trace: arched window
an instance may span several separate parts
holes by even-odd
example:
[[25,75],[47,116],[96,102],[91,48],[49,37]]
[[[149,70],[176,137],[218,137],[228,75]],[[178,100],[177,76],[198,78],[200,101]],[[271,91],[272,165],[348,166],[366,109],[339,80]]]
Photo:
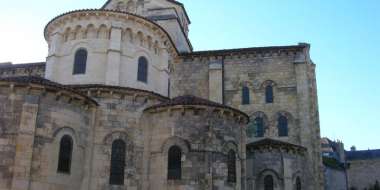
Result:
[[230,150],[228,154],[228,161],[227,166],[228,172],[227,181],[233,183],[237,182],[236,181],[236,155],[235,151],[231,150]]
[[288,136],[288,121],[287,117],[286,117],[282,115],[280,117],[279,115],[278,122],[278,133],[280,137]]
[[146,58],[144,57],[140,57],[138,61],[138,76],[137,80],[143,82],[147,82],[148,76],[148,62]]
[[126,149],[126,145],[124,141],[119,139],[120,140],[115,140],[112,145],[111,161],[110,174],[110,178],[109,183],[112,185],[124,185],[124,173],[125,167]]
[[297,177],[296,180],[296,190],[301,190],[302,189],[300,177]]
[[57,171],[60,173],[70,173],[71,169],[71,165],[73,146],[73,142],[72,138],[68,135],[64,135],[66,136],[63,136],[60,142],[59,157],[58,163],[58,167]]
[[257,117],[256,119],[255,117],[254,123],[256,127],[256,137],[263,137],[264,135],[264,121],[262,117]]
[[168,156],[168,172],[167,176],[169,180],[179,180],[181,179],[182,171],[182,165],[181,161],[182,153],[181,149],[177,146],[173,146],[169,149]]
[[266,104],[267,103],[272,103],[274,102],[273,91],[273,86],[270,85],[266,86],[265,91]]
[[75,57],[74,64],[73,73],[74,75],[79,74],[85,74],[86,71],[87,55],[88,54],[86,50],[82,49],[80,49],[75,53]]
[[242,103],[243,105],[247,105],[250,104],[250,91],[248,87],[246,86],[245,85],[242,89]]
[[264,182],[264,190],[274,190],[274,186],[273,177],[271,175],[267,175],[266,177],[265,175]]

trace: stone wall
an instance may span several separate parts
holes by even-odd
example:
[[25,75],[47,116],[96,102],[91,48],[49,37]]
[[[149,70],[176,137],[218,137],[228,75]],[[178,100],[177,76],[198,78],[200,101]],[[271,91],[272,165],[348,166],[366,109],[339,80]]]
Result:
[[[231,114],[215,110],[214,108],[202,106],[179,106],[167,108],[146,111],[142,119],[143,122],[145,147],[144,158],[146,165],[144,169],[146,183],[144,190],[166,189],[175,190],[198,189],[213,189],[236,190],[245,189],[245,133],[244,125],[236,121]],[[182,154],[182,178],[178,180],[167,180],[168,149],[173,146],[177,146],[181,148]],[[236,166],[237,182],[227,182],[227,155],[230,150],[235,151],[237,155]]]
[[[320,133],[315,66],[310,59],[309,51],[310,47],[308,44],[300,44],[296,46],[259,48],[228,50],[197,52],[182,55],[180,60],[173,65],[173,71],[171,77],[172,84],[171,88],[172,96],[190,94],[201,97],[216,100],[222,98],[223,103],[241,110],[251,116],[251,121],[258,116],[264,117],[265,127],[265,131],[264,138],[271,138],[300,145],[307,148],[308,152],[307,157],[307,161],[311,167],[304,168],[305,181],[310,182],[310,185],[316,189],[322,188],[323,184],[323,177],[320,144]],[[280,115],[285,116],[288,120],[289,124],[289,135],[285,137],[278,137],[277,120]],[[274,90],[274,103],[265,103],[265,86],[269,84],[273,86]],[[242,105],[242,86],[248,87],[250,91],[250,103],[247,105]],[[222,77],[215,77],[215,69],[213,66],[215,62],[222,63]],[[247,142],[255,142],[263,138],[256,138],[252,135],[248,134],[250,137]],[[220,83],[222,86],[222,91],[218,93]]]
[[325,190],[347,190],[347,180],[346,171],[343,169],[336,169],[326,166],[324,166],[324,172],[325,186]]
[[208,99],[209,97],[209,72],[208,59],[184,59],[180,62],[173,64],[173,66],[170,81],[171,79],[171,92],[170,96],[175,97],[183,95],[192,95],[203,98]]
[[352,160],[348,161],[349,163],[349,169],[347,170],[348,176],[349,188],[355,187],[357,190],[361,190],[367,188],[368,188],[372,185],[374,185],[376,181],[380,181],[380,159],[372,159],[368,160]]
[[18,129],[18,126],[20,126],[20,122],[23,102],[20,98],[10,97],[9,94],[2,89],[0,89],[0,142],[0,190],[7,190],[11,188],[13,176],[13,169],[14,161],[16,153],[16,141]]
[[[41,98],[39,105],[39,110],[37,118],[36,129],[33,151],[33,157],[31,177],[32,182],[30,189],[36,190],[43,189],[60,189],[75,190],[80,189],[84,180],[86,169],[85,171],[86,158],[89,157],[87,150],[91,143],[90,138],[92,122],[92,115],[91,110],[86,110],[76,105],[68,104],[64,102],[57,102],[54,97],[52,98]],[[69,174],[57,172],[59,150],[61,138],[65,135],[69,135],[73,140],[73,150],[71,164],[71,170]]]
[[266,139],[253,143],[252,143],[247,146],[247,190],[264,190],[264,180],[266,176],[272,176],[274,188],[276,190],[296,190],[296,182],[298,178],[300,182],[301,189],[306,190],[313,189],[305,174],[309,171],[304,168],[307,167],[306,149],[300,146],[283,143],[283,142],[270,139]]
[[[251,116],[252,122],[258,114],[262,112],[262,117],[267,118],[265,128],[264,138],[268,137],[282,140],[297,144],[301,144],[300,140],[301,136],[300,131],[300,127],[298,122],[297,87],[295,72],[294,56],[272,56],[256,58],[244,57],[240,59],[226,59],[224,76],[225,82],[225,100],[226,104],[231,105],[245,112]],[[286,115],[289,120],[289,137],[278,137],[277,120],[279,114]],[[269,84],[274,86],[274,102],[269,104],[265,102],[265,87]],[[250,104],[246,105],[242,105],[242,89],[244,85],[250,89]],[[256,135],[249,135],[253,137],[248,142],[252,142],[261,139],[254,137]]]
[[[77,99],[71,99],[70,95],[75,95],[64,89],[57,86],[42,86],[36,83],[32,84],[15,81],[12,83],[1,81],[0,88],[1,109],[2,113],[0,118],[1,128],[1,145],[2,155],[0,159],[2,164],[0,174],[1,190],[49,189],[80,189],[85,171],[83,167],[85,159],[84,149],[88,144],[87,136],[89,132],[91,107],[85,105],[87,101],[83,99],[77,93]],[[69,135],[73,138],[73,154],[70,174],[62,174],[57,172],[57,165],[60,139],[64,134]],[[50,88],[45,92],[43,88]],[[58,89],[63,94],[57,93]]]
[[[89,185],[86,189],[98,190],[113,189],[142,189],[143,180],[142,175],[144,143],[143,130],[139,125],[142,112],[146,107],[168,100],[160,95],[144,91],[125,88],[115,88],[104,86],[95,86],[77,86],[75,88],[88,94],[98,101],[99,106],[96,112],[96,123],[93,128],[93,140],[91,147],[93,153],[90,163],[91,172],[89,181]],[[119,139],[123,140],[126,144],[126,162],[124,185],[118,186],[109,185],[110,177],[110,172],[112,145],[113,141]]]

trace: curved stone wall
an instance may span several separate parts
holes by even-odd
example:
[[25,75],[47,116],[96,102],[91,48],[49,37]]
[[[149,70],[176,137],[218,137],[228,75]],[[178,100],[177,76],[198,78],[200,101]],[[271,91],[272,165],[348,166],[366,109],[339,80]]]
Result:
[[306,148],[270,139],[264,139],[247,145],[247,168],[246,166],[247,174],[247,190],[265,190],[265,179],[268,175],[272,177],[274,190],[285,190],[296,189],[296,182],[298,177],[301,185],[301,189],[309,190],[311,186],[309,173],[311,168],[307,167]]
[[[82,92],[94,98],[99,104],[95,117],[96,119],[96,124],[93,128],[93,132],[94,136],[92,148],[94,153],[92,157],[91,166],[92,170],[91,175],[91,183],[87,189],[97,190],[114,189],[141,189],[143,182],[142,178],[143,170],[143,157],[144,145],[143,130],[139,125],[141,116],[144,109],[149,106],[167,101],[167,99],[161,95],[146,91],[136,89],[117,87],[98,85],[86,85],[82,86],[72,86],[77,90]],[[116,140],[122,140],[126,145],[126,152],[124,185],[114,186],[109,184],[111,163],[112,143]]]
[[[168,107],[149,109],[144,112],[141,125],[144,129],[144,140],[146,148],[144,152],[144,178],[146,182],[146,187],[160,187],[160,189],[211,189],[209,188],[230,190],[235,189],[244,189],[244,173],[240,172],[244,166],[245,150],[245,130],[244,125],[245,119],[239,120],[236,113],[219,108],[204,106],[193,106],[189,105],[185,106],[178,105]],[[182,154],[182,178],[179,180],[168,180],[167,176],[168,170],[168,150],[173,146],[177,146],[181,148]],[[237,181],[234,183],[227,182],[227,155],[230,150],[235,151],[237,155],[236,166]]]
[[[0,85],[1,112],[0,121],[2,130],[0,136],[0,144],[1,150],[7,150],[1,153],[0,163],[5,163],[7,167],[1,166],[0,176],[1,188],[18,190],[27,189],[61,189],[76,190],[81,188],[82,182],[85,177],[85,173],[86,159],[89,143],[90,126],[92,126],[91,118],[97,103],[82,95],[57,84],[51,83],[42,79],[40,83],[34,80],[27,81],[26,78],[14,78],[7,81],[1,80]],[[70,173],[63,173],[57,172],[59,148],[61,138],[65,135],[69,135],[73,140],[73,148]]]
[[[176,49],[167,33],[158,25],[144,18],[124,12],[100,10],[84,10],[82,11],[76,11],[65,14],[54,19],[47,25],[45,32],[45,37],[49,44],[49,55],[47,61],[45,78],[64,84],[102,84],[136,88],[152,91],[168,96],[169,62],[178,54]],[[75,53],[80,49],[84,49],[88,52],[86,70],[85,74],[73,75],[73,69]],[[138,61],[139,57],[145,57],[148,61],[148,77],[147,82],[137,81]]]

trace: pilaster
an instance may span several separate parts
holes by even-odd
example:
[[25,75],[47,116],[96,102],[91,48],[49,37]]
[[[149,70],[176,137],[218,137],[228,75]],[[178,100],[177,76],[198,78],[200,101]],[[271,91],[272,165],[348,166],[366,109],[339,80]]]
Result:
[[292,161],[286,158],[283,158],[284,180],[284,190],[290,190],[294,189],[293,186],[293,176],[292,176],[294,171],[293,170],[292,165]]
[[57,63],[58,57],[57,59],[57,54],[60,50],[60,48],[63,38],[62,34],[58,33],[56,33],[51,36],[51,40],[47,43],[49,43],[49,49],[48,56],[46,61],[46,65],[45,78],[55,81],[54,78],[55,76],[56,78],[55,68]]
[[221,60],[211,60],[209,63],[209,99],[212,101],[217,102],[223,104],[223,61]]
[[30,184],[31,180],[31,169],[33,157],[33,150],[35,131],[39,105],[38,106],[39,98],[37,97],[27,96],[27,101],[23,104],[22,109],[20,124],[17,138],[16,139],[16,149],[14,165],[14,174],[12,182],[12,190],[24,190],[29,189]]
[[112,26],[110,36],[110,40],[107,57],[107,62],[106,81],[106,85],[108,85],[119,86],[120,80],[120,73],[121,53],[121,42],[122,28],[116,25],[117,26]]
[[294,60],[297,85],[297,91],[298,113],[299,123],[301,134],[301,145],[307,148],[307,164],[311,166],[305,169],[306,172],[304,177],[306,182],[307,181],[311,183],[306,185],[311,189],[320,189],[321,185],[322,177],[321,178],[322,172],[320,167],[321,161],[321,154],[320,150],[319,127],[318,119],[316,116],[318,112],[318,108],[316,100],[316,86],[313,85],[313,81],[315,81],[315,77],[314,73],[313,66],[309,57],[309,48],[307,47],[304,52],[297,55],[295,61]]

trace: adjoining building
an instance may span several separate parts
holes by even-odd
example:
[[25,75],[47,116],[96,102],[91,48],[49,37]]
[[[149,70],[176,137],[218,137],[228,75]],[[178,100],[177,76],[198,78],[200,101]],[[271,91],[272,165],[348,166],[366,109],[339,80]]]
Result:
[[379,182],[380,184],[380,150],[357,150],[353,149],[346,152],[346,161],[349,166],[347,171],[348,175],[348,181],[350,189],[355,190],[367,189],[374,188],[377,184],[377,189],[380,189]]
[[350,151],[345,151],[343,142],[339,141],[332,141],[326,137],[321,139],[324,170],[325,190],[344,190],[348,189],[353,190],[375,190],[380,189],[379,182],[380,184],[380,150],[357,150],[353,146]]
[[108,0],[102,8],[71,11],[58,16],[49,22],[43,33],[49,48],[46,62],[25,64],[0,63],[0,190],[7,190],[212,190],[323,190],[323,171],[320,142],[320,134],[315,66],[310,57],[310,44],[302,43],[297,45],[204,51],[194,51],[188,37],[190,20],[183,4],[173,0]]

